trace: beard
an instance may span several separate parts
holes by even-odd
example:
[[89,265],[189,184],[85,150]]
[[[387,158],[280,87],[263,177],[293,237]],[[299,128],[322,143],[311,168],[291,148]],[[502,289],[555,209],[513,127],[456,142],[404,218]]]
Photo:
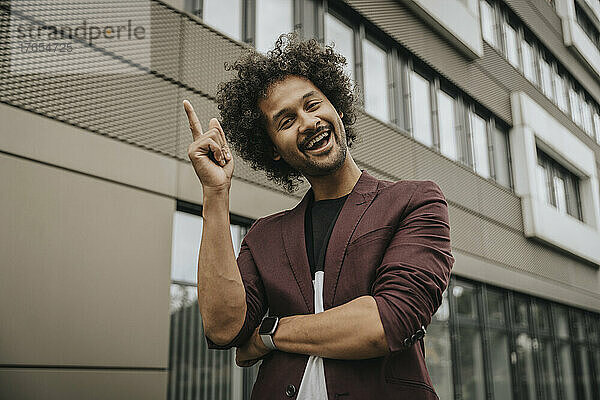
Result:
[[347,145],[345,140],[339,140],[335,129],[331,128],[332,139],[332,147],[327,155],[322,155],[317,158],[309,155],[307,159],[304,159],[296,165],[292,165],[293,168],[305,176],[326,176],[338,170],[345,162],[347,155]]

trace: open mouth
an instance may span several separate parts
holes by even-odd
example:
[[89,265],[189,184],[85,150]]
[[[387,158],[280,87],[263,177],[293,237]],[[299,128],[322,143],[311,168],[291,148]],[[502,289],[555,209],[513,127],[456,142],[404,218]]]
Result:
[[314,138],[309,141],[305,147],[305,150],[308,152],[314,153],[322,151],[329,147],[332,137],[331,130],[326,130]]

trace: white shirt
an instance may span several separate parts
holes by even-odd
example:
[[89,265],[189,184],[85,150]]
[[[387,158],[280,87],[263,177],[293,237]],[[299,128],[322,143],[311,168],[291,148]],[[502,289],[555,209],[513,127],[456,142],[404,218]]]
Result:
[[[322,357],[314,356],[310,356],[307,363],[297,396],[297,400],[328,400],[326,385],[323,362]],[[323,283],[324,271],[316,271],[313,283],[314,289],[314,296],[315,314],[323,311]]]

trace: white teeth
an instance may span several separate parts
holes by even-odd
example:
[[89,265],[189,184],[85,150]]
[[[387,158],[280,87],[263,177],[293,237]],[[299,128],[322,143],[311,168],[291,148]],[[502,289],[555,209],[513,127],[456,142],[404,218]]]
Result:
[[326,137],[329,133],[329,131],[326,131],[324,132],[313,139],[309,142],[306,146],[307,149],[311,148],[314,144]]

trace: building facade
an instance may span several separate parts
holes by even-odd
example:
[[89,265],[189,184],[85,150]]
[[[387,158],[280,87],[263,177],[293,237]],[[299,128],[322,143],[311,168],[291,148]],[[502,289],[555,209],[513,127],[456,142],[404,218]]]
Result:
[[[196,260],[202,229],[202,188],[186,156],[191,137],[181,102],[190,99],[202,122],[219,115],[214,98],[219,83],[231,76],[223,67],[250,45],[266,52],[280,33],[294,30],[330,45],[347,58],[347,71],[361,92],[362,105],[357,122],[358,140],[350,151],[360,168],[381,179],[431,179],[440,185],[448,201],[455,263],[451,283],[425,337],[428,368],[440,399],[600,400],[600,0],[127,0],[111,4],[110,12],[93,2],[64,3],[42,0],[0,0],[0,266],[0,398],[247,399],[257,371],[235,367],[234,352],[206,349],[196,297]],[[113,22],[127,15],[146,28],[146,41],[98,44],[90,37],[69,39],[73,49],[65,58],[52,58],[49,52],[23,51],[43,39],[15,42],[13,26],[47,27],[60,15],[62,23],[79,24],[99,15]],[[255,219],[296,205],[308,187],[305,182],[296,193],[286,193],[237,157],[231,194],[231,230],[236,252],[246,231]]]

